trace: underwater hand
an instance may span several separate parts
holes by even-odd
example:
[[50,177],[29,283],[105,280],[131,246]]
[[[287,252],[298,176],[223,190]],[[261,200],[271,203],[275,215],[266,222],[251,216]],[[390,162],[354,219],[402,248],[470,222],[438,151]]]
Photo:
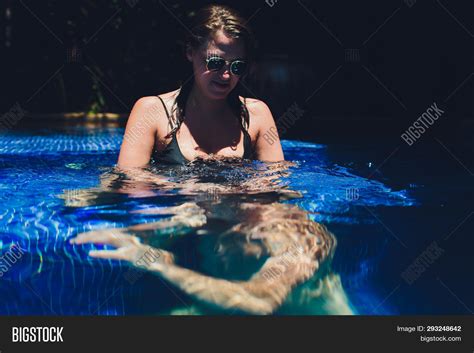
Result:
[[133,266],[146,269],[149,269],[152,264],[172,264],[174,261],[173,256],[170,252],[149,246],[141,243],[138,237],[128,234],[116,229],[112,230],[101,230],[82,233],[78,234],[76,238],[70,240],[70,244],[85,244],[89,243],[96,244],[111,245],[117,249],[111,250],[90,250],[89,256],[96,258],[122,260],[130,262]]

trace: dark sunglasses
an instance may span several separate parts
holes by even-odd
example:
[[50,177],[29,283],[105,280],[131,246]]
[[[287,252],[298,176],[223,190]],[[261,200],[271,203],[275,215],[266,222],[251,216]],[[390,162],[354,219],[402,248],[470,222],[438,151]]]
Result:
[[247,62],[240,60],[236,60],[229,62],[220,57],[216,56],[212,56],[206,59],[207,67],[208,71],[218,71],[222,69],[225,65],[229,65],[230,71],[234,76],[240,76],[244,74],[247,67]]

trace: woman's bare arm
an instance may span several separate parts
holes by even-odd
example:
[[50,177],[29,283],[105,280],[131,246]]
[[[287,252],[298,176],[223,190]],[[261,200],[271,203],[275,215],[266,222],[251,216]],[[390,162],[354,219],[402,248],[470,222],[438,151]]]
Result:
[[260,270],[248,281],[232,281],[211,277],[176,265],[170,261],[156,261],[138,264],[139,254],[144,254],[151,249],[155,252],[173,257],[164,250],[149,247],[141,243],[136,236],[124,234],[123,230],[116,230],[112,232],[97,231],[79,234],[72,242],[76,244],[92,243],[112,245],[118,249],[110,250],[95,251],[88,254],[93,257],[109,259],[126,260],[135,266],[143,268],[169,281],[189,295],[202,302],[213,305],[226,310],[239,310],[254,314],[270,314],[281,305],[293,287],[310,278],[319,267],[319,261],[324,261],[333,245],[328,234],[320,234],[318,242],[316,237],[299,237],[300,241],[295,242],[285,236],[286,244],[280,243],[280,251],[268,258]]
[[255,158],[259,160],[271,162],[282,161],[284,157],[276,125],[269,107],[264,102],[254,99],[249,100],[248,107],[251,118],[257,126],[257,138],[255,144]]
[[149,163],[155,143],[155,138],[160,120],[163,116],[164,112],[162,105],[157,97],[143,97],[136,102],[129,117],[120,151],[118,162],[118,167],[125,168],[141,167],[145,166]]
[[319,265],[318,260],[311,258],[305,253],[295,253],[290,260],[288,255],[282,255],[269,258],[259,272],[254,275],[249,281],[239,282],[216,278],[204,275],[191,270],[180,267],[174,264],[152,263],[148,270],[169,281],[189,295],[202,302],[213,305],[226,310],[238,310],[254,314],[270,314],[282,304],[293,287],[311,277]]

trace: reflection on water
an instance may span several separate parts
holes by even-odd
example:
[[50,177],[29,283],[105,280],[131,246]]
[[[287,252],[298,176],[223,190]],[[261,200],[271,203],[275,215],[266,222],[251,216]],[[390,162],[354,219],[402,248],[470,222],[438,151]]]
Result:
[[[84,190],[70,190],[62,195],[66,206],[84,210],[100,207],[106,207],[112,203],[119,205],[133,199],[135,204],[133,209],[122,209],[123,216],[129,220],[129,226],[100,228],[89,232],[94,237],[129,235],[138,236],[143,243],[171,254],[174,261],[171,267],[146,280],[159,282],[165,279],[165,285],[174,296],[190,297],[192,301],[161,308],[158,312],[176,314],[234,313],[331,314],[349,314],[353,312],[338,275],[331,272],[330,263],[336,247],[336,237],[324,226],[311,220],[307,212],[285,201],[301,198],[302,194],[289,188],[284,179],[296,170],[296,165],[290,162],[274,163],[248,162],[235,159],[227,159],[208,161],[199,159],[184,166],[154,166],[147,169],[112,169],[102,173],[100,186]],[[160,302],[158,294],[152,301]]]

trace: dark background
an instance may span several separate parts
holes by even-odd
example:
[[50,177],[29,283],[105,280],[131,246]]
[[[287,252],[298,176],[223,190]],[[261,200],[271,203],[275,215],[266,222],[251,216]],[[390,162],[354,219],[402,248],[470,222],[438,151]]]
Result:
[[[283,134],[282,139],[305,139],[326,143],[331,147],[324,151],[327,159],[351,168],[368,178],[380,180],[393,189],[413,189],[412,193],[427,206],[402,210],[392,207],[377,211],[384,223],[379,223],[380,233],[390,228],[411,246],[408,254],[398,246],[391,247],[377,273],[377,283],[383,283],[383,293],[390,294],[400,280],[400,273],[424,250],[431,239],[456,232],[446,246],[448,255],[440,259],[438,273],[471,309],[472,277],[472,179],[474,168],[474,39],[473,2],[440,0],[374,1],[300,1],[278,0],[271,6],[263,1],[219,1],[239,9],[255,31],[259,44],[256,69],[245,83],[248,95],[265,100],[277,120],[295,103],[306,112]],[[134,102],[140,97],[176,89],[191,74],[180,47],[180,40],[186,33],[187,13],[204,5],[206,1],[134,0],[127,1],[5,0],[0,3],[0,77],[1,87],[0,112],[7,112],[17,103],[30,113],[15,125],[45,124],[67,112],[101,113],[110,112],[122,114],[125,119]],[[426,276],[418,287],[403,287],[389,299],[412,313],[467,312],[465,307],[433,278]],[[413,146],[409,146],[399,137],[434,101],[445,113]],[[339,245],[338,254],[347,263],[360,263],[351,246],[365,246],[365,238],[358,239],[352,226],[334,230],[349,252]],[[359,230],[359,234],[379,234],[366,229]],[[71,119],[72,124],[81,123],[84,119]]]
[[[266,101],[277,120],[294,102],[305,111],[304,116],[288,129],[283,138],[311,138],[319,134],[345,136],[399,136],[434,102],[447,113],[432,129],[454,140],[471,128],[474,114],[474,41],[473,8],[472,1],[307,1],[267,1],[219,1],[239,9],[255,32],[259,45],[255,72],[246,79],[247,94]],[[6,112],[17,102],[36,119],[47,119],[44,115],[68,112],[110,112],[127,114],[138,98],[175,89],[190,73],[179,42],[186,32],[187,14],[209,2],[205,1],[186,2],[165,0],[65,1],[6,0],[0,4],[1,95],[0,112]]]

